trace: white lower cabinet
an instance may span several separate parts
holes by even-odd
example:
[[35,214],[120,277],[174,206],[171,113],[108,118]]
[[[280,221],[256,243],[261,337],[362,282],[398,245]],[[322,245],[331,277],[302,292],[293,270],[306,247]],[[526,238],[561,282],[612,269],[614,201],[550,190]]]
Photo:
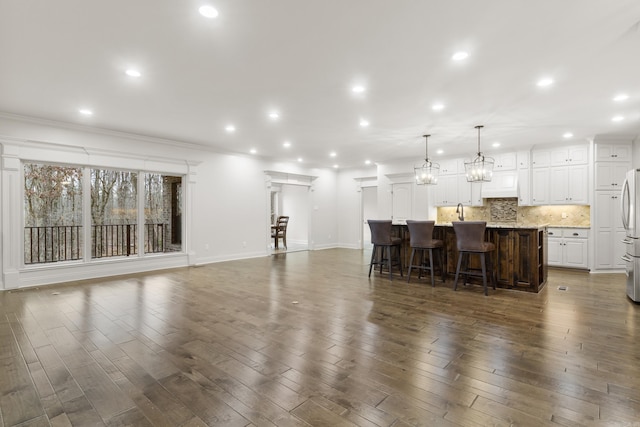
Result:
[[620,191],[596,191],[594,211],[595,223],[595,230],[594,265],[594,269],[625,269],[625,262],[621,258],[625,252],[625,246],[622,242],[626,235],[621,218],[620,195]]
[[548,244],[547,249],[549,266],[565,267],[587,269],[588,267],[588,230],[586,229],[549,227],[548,232]]

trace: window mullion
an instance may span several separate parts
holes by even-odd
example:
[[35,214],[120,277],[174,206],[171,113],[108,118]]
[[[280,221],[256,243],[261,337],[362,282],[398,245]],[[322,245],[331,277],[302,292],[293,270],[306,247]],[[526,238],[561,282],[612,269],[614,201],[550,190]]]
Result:
[[144,238],[145,234],[144,230],[145,224],[145,182],[146,176],[144,171],[138,171],[137,190],[138,194],[137,199],[138,212],[137,221],[138,225],[137,229],[138,251],[138,257],[144,256],[144,251],[145,245]]
[[92,238],[91,234],[92,228],[91,203],[91,167],[84,167],[82,176],[83,208],[83,259],[84,263],[91,262],[92,258],[91,250],[92,246]]

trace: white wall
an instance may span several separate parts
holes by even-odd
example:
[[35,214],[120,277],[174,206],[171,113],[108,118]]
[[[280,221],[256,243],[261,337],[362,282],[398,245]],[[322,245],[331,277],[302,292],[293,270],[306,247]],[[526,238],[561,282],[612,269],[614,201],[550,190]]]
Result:
[[283,184],[281,188],[281,196],[282,208],[281,215],[289,216],[289,221],[287,227],[287,242],[290,243],[308,244],[308,222],[310,207],[310,202],[309,195],[310,191],[309,187],[300,185],[293,185]]
[[350,169],[342,171],[338,175],[337,193],[338,203],[338,218],[339,240],[341,247],[352,248],[356,249],[361,247],[361,225],[360,221],[361,213],[361,186],[364,181],[368,185],[377,181],[377,169],[375,165],[370,167],[362,169]]
[[[306,169],[300,165],[270,162],[255,157],[226,154],[203,150],[193,145],[83,127],[0,115],[0,142],[3,148],[2,202],[2,241],[1,254],[2,282],[0,288],[12,288],[170,267],[268,255],[269,235],[269,192],[265,171],[302,174],[314,177],[311,191],[310,233],[312,237],[311,248],[329,248],[338,246],[337,173],[332,169]],[[110,166],[162,172],[180,173],[185,175],[185,253],[135,259],[114,259],[99,263],[80,263],[72,267],[65,263],[61,266],[42,265],[37,268],[24,268],[21,264],[22,205],[19,162],[27,152],[30,158],[44,157],[46,161],[76,164]],[[6,236],[11,227],[17,228],[12,239]],[[13,169],[7,167],[11,162]]]

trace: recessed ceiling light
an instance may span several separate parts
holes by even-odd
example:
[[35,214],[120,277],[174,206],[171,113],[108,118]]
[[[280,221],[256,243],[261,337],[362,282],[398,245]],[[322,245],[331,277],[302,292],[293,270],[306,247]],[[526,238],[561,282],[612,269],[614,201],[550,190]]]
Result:
[[336,157],[337,155],[338,154],[334,151],[330,152],[330,157]]
[[361,127],[366,127],[370,125],[369,121],[362,119],[361,119],[359,124],[360,124]]
[[93,113],[90,109],[83,108],[78,110],[79,113],[86,116],[90,116],[94,114]]
[[459,51],[461,52],[457,52],[452,56],[452,60],[456,61],[460,61],[465,59],[468,57],[468,53],[463,51]]
[[296,160],[299,162],[303,162],[303,158],[300,157]]
[[616,116],[612,118],[612,121],[617,122],[623,121],[624,119],[624,117],[622,116]]
[[440,103],[439,103],[432,105],[432,109],[435,111],[439,111],[444,109],[444,105]]
[[537,82],[537,86],[542,87],[547,87],[553,84],[553,79],[549,78],[543,78]]
[[439,149],[435,152],[438,154],[443,154],[444,152],[444,150],[443,149]]
[[128,76],[136,78],[141,77],[141,72],[137,70],[133,69],[129,69],[124,72],[128,75]]
[[333,168],[337,168],[336,169],[340,166],[338,164],[334,164],[333,167]]
[[289,141],[285,141],[283,144],[283,147],[288,148],[292,145],[291,144]]
[[199,13],[203,16],[207,18],[216,18],[218,15],[218,11],[213,7],[209,5],[204,5],[199,8]]
[[371,161],[369,160],[365,160],[364,164],[365,163],[367,165],[371,164]]
[[568,139],[573,137],[574,136],[573,133],[569,132],[565,132],[563,135],[563,138]]
[[253,148],[251,150],[250,148],[250,153],[252,154],[256,154],[257,152],[257,150]]
[[626,94],[618,94],[612,99],[617,102],[628,100],[627,99],[630,97]]
[[236,129],[234,125],[232,125],[230,124],[226,126],[225,129],[228,133],[232,133],[236,131]]
[[280,117],[278,112],[273,112],[269,113],[269,118],[273,119],[271,120],[276,120]]
[[352,92],[355,93],[361,93],[365,92],[366,88],[364,86],[360,85],[356,85],[352,87]]
[[496,148],[500,146],[501,145],[500,142],[494,142],[492,145],[492,147],[496,147]]

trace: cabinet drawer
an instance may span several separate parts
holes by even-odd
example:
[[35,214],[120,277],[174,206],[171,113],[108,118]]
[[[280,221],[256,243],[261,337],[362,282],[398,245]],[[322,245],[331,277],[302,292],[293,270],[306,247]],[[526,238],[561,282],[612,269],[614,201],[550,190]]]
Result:
[[549,227],[547,233],[549,237],[562,237],[562,228],[557,228]]
[[584,239],[588,238],[588,230],[586,229],[563,229],[563,237],[568,238],[577,238]]

